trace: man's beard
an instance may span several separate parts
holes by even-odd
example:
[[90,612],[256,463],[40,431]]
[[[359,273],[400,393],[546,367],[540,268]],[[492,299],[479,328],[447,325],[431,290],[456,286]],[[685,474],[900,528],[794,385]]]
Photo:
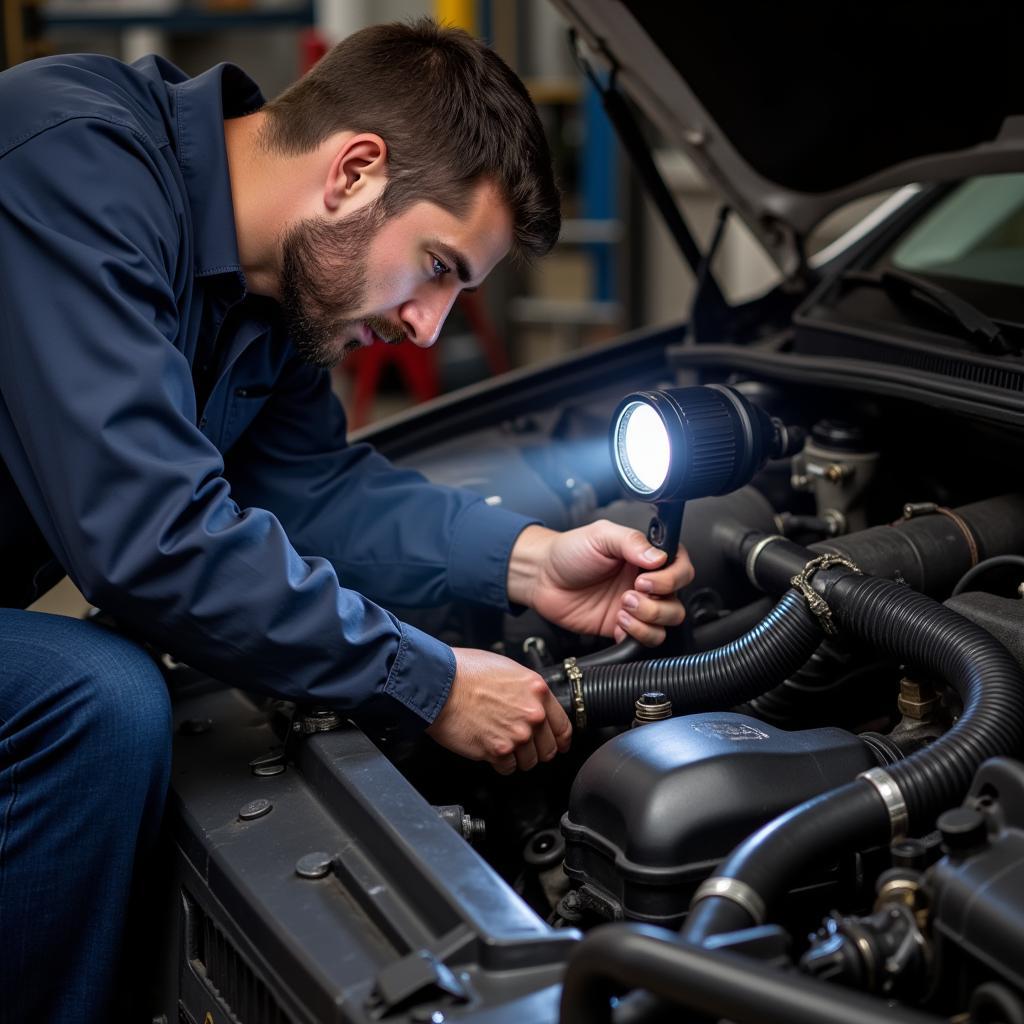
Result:
[[405,330],[401,325],[382,317],[372,316],[352,319],[350,315],[364,304],[366,289],[366,253],[384,219],[376,203],[349,216],[339,223],[316,217],[301,221],[287,232],[282,241],[281,304],[292,341],[301,358],[313,365],[328,368],[361,346],[364,325],[386,343],[396,344],[405,339]]

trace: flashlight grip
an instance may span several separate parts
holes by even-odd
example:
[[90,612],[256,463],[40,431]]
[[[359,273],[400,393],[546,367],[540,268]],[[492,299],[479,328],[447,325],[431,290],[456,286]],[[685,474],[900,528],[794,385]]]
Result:
[[658,502],[655,506],[655,514],[650,521],[647,532],[647,538],[652,545],[667,553],[666,566],[673,562],[678,553],[685,502],[681,501]]

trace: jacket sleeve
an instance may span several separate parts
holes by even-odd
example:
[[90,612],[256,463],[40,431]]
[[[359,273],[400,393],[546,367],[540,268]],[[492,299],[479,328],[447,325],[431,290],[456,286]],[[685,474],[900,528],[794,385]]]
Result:
[[229,488],[219,453],[198,429],[190,366],[172,342],[179,330],[175,286],[184,212],[176,209],[161,156],[124,126],[95,119],[64,123],[10,151],[0,161],[0,452],[56,558],[86,596],[165,649],[226,681],[289,699],[315,701],[410,729],[431,722],[446,699],[455,672],[452,650],[339,583],[330,561],[298,555],[277,517],[260,507],[240,508]]
[[419,473],[396,468],[367,444],[347,444],[343,409],[331,390],[329,375],[292,358],[274,392],[227,460],[227,475],[241,504],[271,509],[279,517],[299,552],[329,558],[343,583],[385,604],[422,608],[458,598],[501,608],[508,607],[506,583],[511,549],[522,528],[533,520],[487,504],[479,494],[429,483]]

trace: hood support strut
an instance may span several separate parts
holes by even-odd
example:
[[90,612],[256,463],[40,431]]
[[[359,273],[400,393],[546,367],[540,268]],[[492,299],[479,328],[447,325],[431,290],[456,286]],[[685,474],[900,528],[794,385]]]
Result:
[[655,162],[634,113],[624,95],[616,87],[617,64],[606,51],[603,56],[610,63],[611,69],[606,87],[580,52],[577,35],[574,29],[570,29],[570,44],[577,63],[601,97],[604,109],[648,194],[655,204],[683,257],[695,275],[698,284],[690,314],[690,336],[693,343],[707,337],[719,338],[721,329],[730,319],[730,309],[719,286],[710,269],[710,261],[721,235],[721,222],[716,233],[716,244],[707,255],[702,252],[676,203]]

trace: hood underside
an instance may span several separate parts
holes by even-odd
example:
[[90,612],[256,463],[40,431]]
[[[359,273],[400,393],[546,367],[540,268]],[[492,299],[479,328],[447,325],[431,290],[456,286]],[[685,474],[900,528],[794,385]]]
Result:
[[868,3],[836,7],[806,4],[688,4],[627,0],[554,0],[594,57],[615,70],[615,83],[637,103],[670,143],[685,150],[742,216],[785,272],[791,273],[801,265],[802,239],[829,213],[854,198],[913,182],[946,181],[1024,169],[1024,82],[1017,53],[1024,16],[1018,3],[976,2],[972,4]]

